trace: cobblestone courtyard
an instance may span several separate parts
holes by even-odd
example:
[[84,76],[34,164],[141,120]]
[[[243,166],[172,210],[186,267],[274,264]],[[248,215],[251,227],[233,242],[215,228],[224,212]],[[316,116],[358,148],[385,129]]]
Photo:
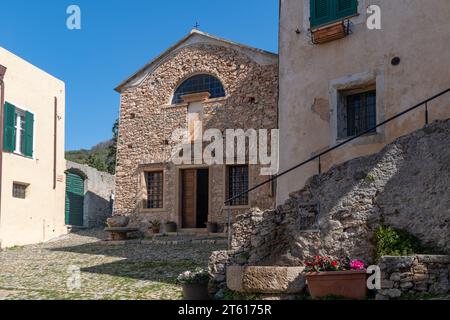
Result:
[[[180,272],[197,267],[206,267],[210,253],[224,248],[225,244],[180,244],[176,245],[146,244],[107,245],[99,241],[107,237],[102,230],[78,232],[44,244],[13,248],[0,252],[0,299],[143,299],[147,300],[158,299],[181,299],[181,287],[176,284],[175,280]],[[81,285],[79,289],[68,290],[67,282],[71,277],[73,267],[81,269]]]

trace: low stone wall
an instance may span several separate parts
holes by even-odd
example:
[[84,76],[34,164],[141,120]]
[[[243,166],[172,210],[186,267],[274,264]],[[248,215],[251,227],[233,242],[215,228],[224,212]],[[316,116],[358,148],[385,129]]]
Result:
[[444,295],[450,292],[450,256],[440,256],[418,255],[419,256],[398,257],[386,256],[381,259],[379,265],[381,269],[382,279],[382,289],[378,291],[376,298],[381,300],[382,299],[398,298],[405,294],[422,294],[426,293],[440,295]]

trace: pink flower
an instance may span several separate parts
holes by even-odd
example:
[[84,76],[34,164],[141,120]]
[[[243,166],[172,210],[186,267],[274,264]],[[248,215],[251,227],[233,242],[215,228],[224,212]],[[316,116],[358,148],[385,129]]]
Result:
[[365,267],[363,262],[358,260],[353,260],[350,262],[350,266],[351,270],[363,270],[364,268]]

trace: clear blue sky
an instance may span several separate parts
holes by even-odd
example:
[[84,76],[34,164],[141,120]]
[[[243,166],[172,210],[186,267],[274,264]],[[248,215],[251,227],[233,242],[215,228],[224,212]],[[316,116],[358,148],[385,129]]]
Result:
[[[277,53],[278,19],[278,0],[76,0],[0,0],[0,45],[64,81],[66,85],[66,150],[89,148],[99,142],[110,138],[112,124],[118,116],[119,104],[119,95],[113,90],[119,83],[184,36],[191,30],[197,20],[201,30],[222,37]],[[66,8],[73,3],[81,7],[82,14],[82,30],[69,31],[66,27]]]

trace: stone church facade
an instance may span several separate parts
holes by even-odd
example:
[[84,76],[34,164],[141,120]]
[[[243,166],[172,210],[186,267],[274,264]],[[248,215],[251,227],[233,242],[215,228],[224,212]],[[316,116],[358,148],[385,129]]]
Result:
[[261,165],[227,165],[223,164],[205,165],[175,165],[171,160],[171,155],[176,144],[171,138],[174,131],[183,128],[190,130],[192,117],[202,121],[203,131],[212,128],[224,131],[228,129],[276,129],[277,125],[278,58],[276,54],[238,44],[195,30],[116,88],[121,96],[120,118],[116,175],[116,191],[114,214],[131,216],[134,223],[157,220],[161,222],[176,222],[181,229],[206,228],[206,222],[226,223],[228,208],[234,216],[253,207],[264,209],[272,208],[275,203],[275,186],[268,184],[248,196],[237,199],[230,208],[224,206],[225,199],[270,178],[260,174]]

